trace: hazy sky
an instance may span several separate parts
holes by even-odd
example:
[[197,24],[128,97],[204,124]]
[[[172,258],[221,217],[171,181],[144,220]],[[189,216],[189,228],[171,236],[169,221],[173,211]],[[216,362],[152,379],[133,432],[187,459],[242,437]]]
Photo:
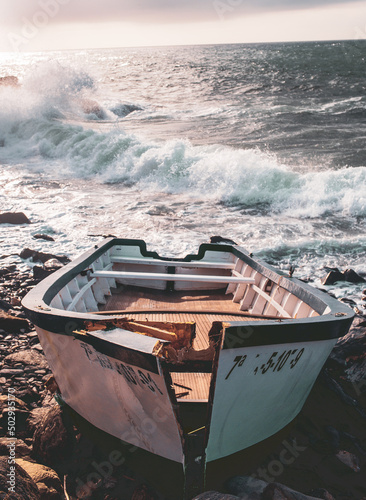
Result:
[[231,43],[308,40],[366,39],[366,2],[338,0],[280,0],[276,2],[268,0],[251,1],[247,0],[0,0],[0,51],[18,51],[152,45]]

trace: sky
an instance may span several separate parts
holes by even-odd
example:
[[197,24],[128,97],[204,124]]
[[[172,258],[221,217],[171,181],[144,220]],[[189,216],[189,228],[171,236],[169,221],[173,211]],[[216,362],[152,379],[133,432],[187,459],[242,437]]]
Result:
[[251,0],[0,0],[0,51],[30,51],[141,46],[263,42],[355,39],[366,39],[366,2],[341,0],[259,0],[255,2]]

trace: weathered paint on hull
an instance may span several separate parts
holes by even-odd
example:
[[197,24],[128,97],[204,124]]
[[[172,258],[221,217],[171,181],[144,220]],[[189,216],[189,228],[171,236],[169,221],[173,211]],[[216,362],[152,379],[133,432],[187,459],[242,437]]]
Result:
[[212,414],[206,454],[207,462],[213,461],[247,448],[263,440],[276,433],[294,419],[301,409],[326,359],[335,343],[334,339],[315,342],[282,344],[225,349],[221,350],[213,400]]
[[92,424],[104,431],[126,442],[173,461],[183,463],[183,451],[182,440],[163,376],[159,373],[115,359],[99,352],[91,345],[73,337],[53,333],[37,328],[38,335],[51,369],[56,379],[64,401],[73,409]]

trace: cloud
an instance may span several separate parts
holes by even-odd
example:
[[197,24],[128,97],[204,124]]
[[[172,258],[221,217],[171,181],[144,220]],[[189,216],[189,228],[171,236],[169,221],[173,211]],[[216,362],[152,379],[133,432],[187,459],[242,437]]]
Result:
[[3,0],[0,5],[0,17],[2,24],[11,25],[20,25],[24,22],[24,18],[30,19],[41,10],[50,9],[49,12],[53,12],[52,21],[56,23],[104,22],[119,21],[146,23],[171,23],[213,21],[221,17],[233,18],[247,14],[285,10],[291,10],[350,3],[355,0],[281,0],[275,3],[271,0],[259,0],[255,3],[251,0],[10,0]]

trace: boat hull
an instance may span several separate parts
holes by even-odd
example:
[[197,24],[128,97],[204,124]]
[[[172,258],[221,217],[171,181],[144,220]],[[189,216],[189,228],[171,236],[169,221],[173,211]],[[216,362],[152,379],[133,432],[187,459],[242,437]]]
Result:
[[98,350],[89,342],[69,336],[52,333],[36,327],[40,341],[65,403],[96,427],[123,441],[173,461],[183,463],[183,447],[181,434],[167,389],[165,381],[154,356],[141,356],[121,346],[114,345],[114,356],[107,355],[102,341]]

